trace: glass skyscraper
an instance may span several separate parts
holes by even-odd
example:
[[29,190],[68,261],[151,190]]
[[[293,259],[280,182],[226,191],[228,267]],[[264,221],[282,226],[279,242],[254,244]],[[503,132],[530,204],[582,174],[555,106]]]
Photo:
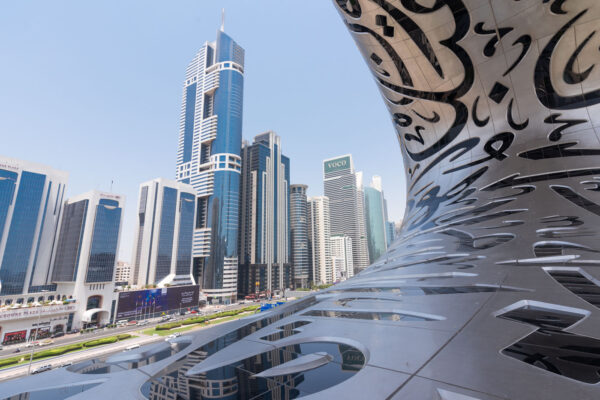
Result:
[[308,220],[307,185],[298,184],[290,185],[290,215],[291,235],[292,261],[294,269],[294,277],[296,286],[305,288],[308,287],[310,272],[310,262],[311,258],[310,254],[308,232]]
[[356,273],[365,268],[369,265],[369,257],[365,224],[362,185],[362,174],[354,170],[352,156],[348,154],[323,161],[324,175],[324,194],[329,198],[331,235],[347,235],[352,239],[353,253],[353,265]]
[[88,324],[107,323],[110,316],[114,286],[115,267],[117,262],[123,210],[125,200],[123,196],[95,191],[91,191],[68,199],[65,203],[58,236],[52,272],[52,282],[57,284],[61,292],[72,293],[73,298],[87,306],[76,311],[74,323],[77,327],[81,321]]
[[133,284],[142,285],[155,284],[162,288],[165,284],[174,285],[195,284],[192,275],[192,245],[196,200],[194,188],[190,185],[161,178],[142,183],[140,189],[138,215],[138,224],[133,251]]
[[62,203],[68,174],[39,164],[4,157],[0,157],[0,282],[1,286],[0,295],[9,295],[29,293],[49,289],[49,275],[56,232],[63,207]]
[[281,138],[273,132],[269,131],[256,136],[252,145],[244,145],[242,152],[242,166],[240,237],[239,291],[246,295],[258,291],[272,291],[291,287],[293,283],[293,276],[290,260],[290,222],[289,203],[290,159],[281,153]]
[[229,302],[235,298],[237,290],[239,197],[241,165],[242,120],[244,67],[244,49],[220,29],[215,42],[206,43],[188,66],[185,77],[176,174],[177,181],[191,184],[196,191],[197,201],[193,243],[193,259],[194,277],[201,285],[209,301]]
[[365,215],[367,224],[367,233],[370,262],[372,263],[376,261],[380,256],[384,254],[387,248],[386,222],[385,218],[383,194],[382,192],[373,187],[364,187],[365,209]]

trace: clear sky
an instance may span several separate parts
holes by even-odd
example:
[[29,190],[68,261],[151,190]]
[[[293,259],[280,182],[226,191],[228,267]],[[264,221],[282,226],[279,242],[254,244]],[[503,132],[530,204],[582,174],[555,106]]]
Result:
[[367,185],[372,175],[381,175],[391,220],[401,220],[405,204],[405,181],[403,164],[392,123],[370,73],[330,0],[293,1],[289,0],[190,0],[186,1],[124,0],[83,1],[40,0],[4,2],[0,19],[0,154],[45,164],[70,172],[67,195],[72,196],[92,189],[109,190],[127,197],[119,259],[129,261],[132,248],[139,183],[158,177],[174,178],[184,74],[187,65],[204,42],[214,40],[220,25],[222,7],[226,9],[225,31],[246,49],[243,135],[248,141],[265,130],[275,130],[282,138],[282,150],[291,160],[291,182],[308,184],[310,196],[323,194],[322,159],[351,152],[357,170],[363,170]]

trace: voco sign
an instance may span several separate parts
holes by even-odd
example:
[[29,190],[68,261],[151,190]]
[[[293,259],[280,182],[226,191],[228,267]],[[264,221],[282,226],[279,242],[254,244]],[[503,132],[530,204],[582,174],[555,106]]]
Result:
[[349,156],[345,156],[337,159],[326,161],[324,164],[324,172],[327,173],[343,170],[349,169],[350,167],[350,158]]

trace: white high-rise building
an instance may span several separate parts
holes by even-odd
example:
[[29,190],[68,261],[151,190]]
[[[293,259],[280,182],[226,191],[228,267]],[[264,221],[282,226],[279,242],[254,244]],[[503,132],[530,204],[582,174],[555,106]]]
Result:
[[343,281],[354,276],[352,239],[346,235],[332,235],[330,240],[331,248],[332,270],[334,282],[338,282]]
[[74,317],[73,326],[80,326],[80,322],[95,325],[109,322],[114,291],[114,283],[116,259],[118,253],[122,219],[122,213],[125,200],[123,196],[95,191],[91,191],[68,199],[65,205],[60,227],[52,273],[52,282],[57,283],[59,293],[71,293],[79,305]]
[[115,283],[122,283],[126,282],[127,284],[131,284],[132,282],[131,264],[127,262],[122,261],[118,261],[116,266],[115,277]]
[[329,198],[331,214],[331,233],[335,235],[347,235],[352,239],[353,249],[353,264],[356,273],[370,265],[364,213],[364,204],[361,172],[355,173],[352,156],[348,154],[323,161],[324,185],[324,194]]
[[0,296],[5,296],[38,292],[42,290],[53,291],[49,275],[52,261],[56,234],[63,208],[62,203],[68,176],[66,172],[56,170],[50,167],[26,161],[0,156]]
[[332,269],[330,251],[331,253],[330,240],[330,209],[328,196],[316,196],[308,199],[309,229],[309,236],[312,255],[312,281],[316,284],[329,284],[333,283]]
[[165,285],[186,285],[195,283],[192,274],[192,244],[195,215],[196,198],[194,189],[191,185],[161,178],[141,183],[140,188],[137,232],[134,240],[133,257],[133,280],[135,285],[142,286],[151,284],[161,287]]

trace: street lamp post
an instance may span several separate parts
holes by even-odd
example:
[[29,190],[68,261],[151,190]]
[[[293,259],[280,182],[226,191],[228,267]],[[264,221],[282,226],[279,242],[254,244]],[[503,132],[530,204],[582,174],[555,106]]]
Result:
[[[35,346],[35,342],[37,341],[37,336],[40,328],[41,314],[41,310],[38,314],[38,316],[34,338],[33,344],[31,348],[29,364],[28,365],[28,370],[27,375],[30,375],[31,368]],[[43,290],[40,292],[48,292],[48,290]]]

